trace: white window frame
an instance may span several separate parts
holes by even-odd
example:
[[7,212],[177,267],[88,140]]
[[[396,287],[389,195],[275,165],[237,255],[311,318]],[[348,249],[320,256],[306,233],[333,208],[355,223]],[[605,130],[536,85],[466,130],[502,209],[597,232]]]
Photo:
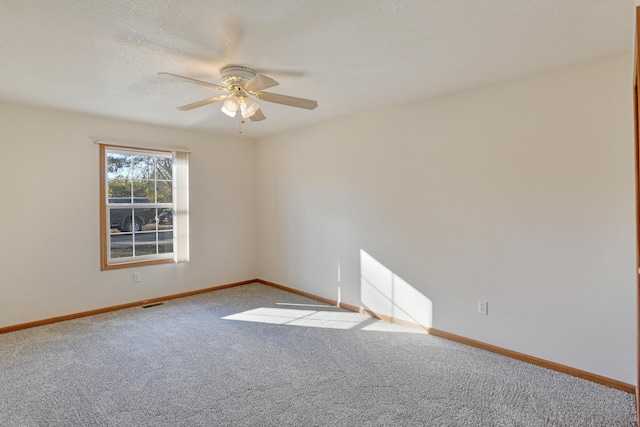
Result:
[[[101,234],[101,269],[105,270],[177,262],[189,262],[188,215],[188,152],[150,149],[145,148],[114,146],[106,144],[100,144],[100,212]],[[138,203],[109,203],[108,178],[108,152],[147,155],[166,157],[172,159],[172,203],[167,203]],[[110,209],[115,207],[120,209],[147,208],[156,209],[156,216],[159,208],[171,208],[173,215],[172,225],[173,252],[118,258],[111,258],[111,232]],[[156,236],[156,244],[158,244],[157,235]]]

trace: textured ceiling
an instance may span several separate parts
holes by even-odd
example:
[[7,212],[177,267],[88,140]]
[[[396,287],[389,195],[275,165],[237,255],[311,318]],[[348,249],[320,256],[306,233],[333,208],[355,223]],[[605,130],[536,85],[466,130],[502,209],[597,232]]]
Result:
[[222,114],[219,103],[184,112],[175,107],[220,94],[211,89],[156,75],[162,70],[220,84],[219,68],[230,63],[253,67],[281,83],[268,91],[318,100],[318,109],[311,111],[261,102],[267,120],[243,125],[243,136],[257,137],[393,104],[440,95],[569,64],[627,51],[633,48],[634,0],[225,0],[0,0],[0,99],[157,124],[235,135],[239,122]]

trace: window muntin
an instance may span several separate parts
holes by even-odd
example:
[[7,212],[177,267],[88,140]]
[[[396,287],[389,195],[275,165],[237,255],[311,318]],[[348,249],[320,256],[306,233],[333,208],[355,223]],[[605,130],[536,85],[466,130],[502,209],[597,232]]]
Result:
[[102,146],[101,156],[102,166],[101,180],[102,265],[102,269],[119,268],[135,265],[160,263],[173,261],[175,249],[174,216],[175,210],[174,203],[173,160],[171,152],[130,149]]

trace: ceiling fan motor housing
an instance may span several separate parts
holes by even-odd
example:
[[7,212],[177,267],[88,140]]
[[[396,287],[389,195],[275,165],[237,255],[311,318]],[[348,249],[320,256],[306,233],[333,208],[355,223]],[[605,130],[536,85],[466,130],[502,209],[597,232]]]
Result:
[[240,86],[255,77],[256,75],[255,71],[249,68],[241,66],[233,65],[223,67],[220,71],[222,81],[226,87]]

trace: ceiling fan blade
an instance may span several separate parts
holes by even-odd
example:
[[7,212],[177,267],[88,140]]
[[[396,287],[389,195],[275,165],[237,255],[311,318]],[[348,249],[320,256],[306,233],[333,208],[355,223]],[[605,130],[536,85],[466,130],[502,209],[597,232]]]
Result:
[[165,76],[178,79],[192,83],[212,88],[219,90],[228,91],[226,87],[219,85],[199,80],[170,73],[164,72],[159,72],[158,75]]
[[250,117],[251,121],[260,121],[266,119],[266,117],[263,112],[259,109]]
[[265,68],[253,68],[256,73],[281,76],[290,77],[302,77],[306,74],[304,71],[288,69],[279,69],[271,68],[273,69]]
[[244,84],[244,89],[248,91],[254,92],[272,87],[279,85],[279,83],[273,79],[262,74],[258,74],[250,80]]
[[255,95],[260,99],[269,102],[272,102],[304,109],[312,110],[317,107],[317,101],[289,96],[265,92],[260,92]]
[[182,111],[186,111],[203,106],[220,101],[226,98],[228,96],[224,95],[209,98],[196,102],[179,107],[177,107],[177,109]]

